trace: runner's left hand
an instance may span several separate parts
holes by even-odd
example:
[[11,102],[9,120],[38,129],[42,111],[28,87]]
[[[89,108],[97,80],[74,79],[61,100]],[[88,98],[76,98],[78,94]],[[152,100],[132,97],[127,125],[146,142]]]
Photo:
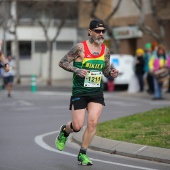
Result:
[[110,75],[111,77],[116,78],[118,76],[119,72],[118,70],[114,69],[112,69],[110,73]]

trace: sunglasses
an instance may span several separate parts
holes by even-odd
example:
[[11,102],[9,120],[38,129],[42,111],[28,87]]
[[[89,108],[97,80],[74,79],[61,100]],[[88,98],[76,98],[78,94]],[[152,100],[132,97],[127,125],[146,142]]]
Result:
[[103,35],[106,31],[105,29],[101,30],[96,30],[94,29],[93,31],[98,34],[100,34],[102,31]]

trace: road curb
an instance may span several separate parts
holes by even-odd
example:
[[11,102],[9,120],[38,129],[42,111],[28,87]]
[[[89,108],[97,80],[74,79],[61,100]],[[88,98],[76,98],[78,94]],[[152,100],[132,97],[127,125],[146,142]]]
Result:
[[[108,139],[97,136],[95,136],[89,147],[90,149],[118,155],[131,157],[135,158],[142,159],[159,162],[170,164],[170,149],[161,148],[136,144],[124,142],[113,140]],[[76,143],[80,145],[81,145],[82,138],[85,128],[84,128],[78,133],[74,133],[72,136],[72,140]]]

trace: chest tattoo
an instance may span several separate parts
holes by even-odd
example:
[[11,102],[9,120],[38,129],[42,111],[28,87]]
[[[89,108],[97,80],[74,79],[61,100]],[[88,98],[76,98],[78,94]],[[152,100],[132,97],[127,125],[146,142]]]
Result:
[[95,56],[99,55],[99,52],[93,52],[93,55],[97,55]]

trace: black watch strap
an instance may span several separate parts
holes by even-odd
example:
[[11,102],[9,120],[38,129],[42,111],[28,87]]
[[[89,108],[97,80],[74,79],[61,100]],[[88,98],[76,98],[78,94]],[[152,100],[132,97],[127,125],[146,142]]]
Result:
[[5,66],[9,64],[7,63],[5,63],[4,66],[7,67]]

